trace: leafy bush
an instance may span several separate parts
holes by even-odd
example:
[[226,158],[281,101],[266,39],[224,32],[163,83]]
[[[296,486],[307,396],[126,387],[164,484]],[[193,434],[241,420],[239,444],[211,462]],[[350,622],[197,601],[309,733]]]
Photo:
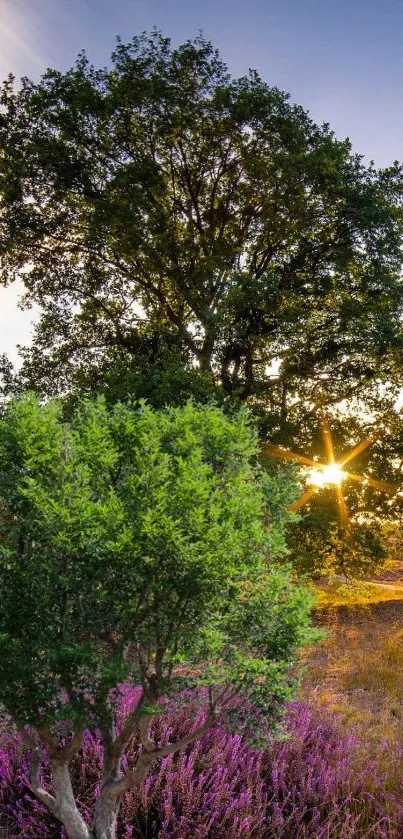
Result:
[[[229,418],[217,407],[192,405],[158,411],[147,406],[115,405],[109,410],[104,398],[82,403],[68,423],[63,417],[60,402],[40,403],[31,395],[10,402],[0,423],[0,699],[32,751],[31,782],[37,796],[66,827],[70,839],[111,839],[123,795],[133,786],[141,787],[154,760],[178,752],[223,720],[258,739],[268,720],[274,725],[282,715],[285,702],[294,695],[295,669],[301,647],[318,635],[309,625],[313,596],[279,561],[286,550],[284,531],[288,518],[287,499],[294,489],[286,476],[265,476],[257,461],[258,445],[245,410]],[[67,765],[79,749],[84,729],[101,730],[105,757],[102,789],[88,824],[78,812]],[[205,687],[203,724],[189,728],[184,741],[154,740],[148,735],[162,697],[198,687]],[[114,704],[110,693],[122,682],[142,685],[138,700],[116,737]],[[144,747],[129,772],[121,773],[121,760],[136,730]],[[43,744],[50,759],[54,796],[42,789],[39,771]],[[73,735],[69,741],[59,742],[68,733]]]

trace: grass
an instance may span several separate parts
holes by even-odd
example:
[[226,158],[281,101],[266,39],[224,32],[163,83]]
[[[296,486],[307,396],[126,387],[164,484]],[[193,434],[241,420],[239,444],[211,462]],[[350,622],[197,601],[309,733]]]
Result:
[[[399,630],[390,636],[379,638],[379,647],[372,650],[363,650],[360,655],[356,656],[350,667],[344,674],[343,682],[346,690],[351,691],[357,690],[366,691],[376,697],[380,696],[391,701],[397,705],[403,701],[403,630]],[[397,717],[397,709],[394,713]]]
[[301,689],[301,699],[325,706],[338,714],[347,727],[352,726],[362,734],[362,739],[372,747],[376,743],[403,740],[403,606],[402,561],[389,560],[377,579],[346,584],[338,579],[316,585],[318,622],[330,630],[327,638],[307,652],[305,661],[306,669]]
[[403,584],[390,582],[374,582],[366,581],[352,582],[347,584],[337,580],[330,583],[320,583],[315,586],[315,590],[317,597],[317,609],[330,608],[344,605],[348,606],[355,605],[368,605],[374,603],[399,600],[403,600]]
[[[308,651],[305,660],[305,673],[300,691],[301,699],[310,703],[325,705],[337,714],[347,727],[352,726],[371,747],[385,741],[392,743],[403,738],[403,587],[391,582],[386,589],[378,584],[368,584],[352,587],[340,584],[324,591],[318,613],[319,622],[330,630],[327,638]],[[328,610],[321,620],[321,608],[327,606]],[[342,610],[334,608],[340,605],[345,606]]]

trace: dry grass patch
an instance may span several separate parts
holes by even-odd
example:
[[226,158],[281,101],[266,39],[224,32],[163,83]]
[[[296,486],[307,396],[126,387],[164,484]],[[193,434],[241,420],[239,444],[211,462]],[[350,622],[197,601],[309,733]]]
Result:
[[305,659],[305,672],[300,691],[301,699],[320,706],[324,705],[337,714],[345,726],[352,729],[373,749],[385,741],[391,743],[403,739],[403,601],[368,607],[357,607],[329,610],[326,614],[326,625],[330,631],[329,637],[307,652]]
[[398,704],[403,700],[403,630],[399,630],[390,636],[385,637],[379,636],[379,646],[374,649],[357,649],[357,654],[352,661],[349,667],[343,675],[343,680],[345,688],[350,691],[359,690],[365,690],[376,696],[381,696],[386,699],[393,700]]

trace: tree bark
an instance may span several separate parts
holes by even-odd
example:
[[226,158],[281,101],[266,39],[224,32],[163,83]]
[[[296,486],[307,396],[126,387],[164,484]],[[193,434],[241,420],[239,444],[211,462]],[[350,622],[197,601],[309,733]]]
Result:
[[116,831],[117,819],[122,799],[124,792],[136,786],[139,787],[143,784],[147,776],[151,762],[151,758],[147,755],[143,753],[139,757],[137,764],[130,776],[131,780],[130,784],[125,787],[122,783],[126,778],[115,781],[112,779],[104,784],[95,805],[93,825],[91,835],[91,839],[116,839]]
[[68,763],[69,758],[78,750],[82,740],[83,730],[77,731],[68,745],[57,750],[49,732],[41,732],[43,741],[49,746],[53,753],[50,752],[50,760],[53,780],[54,794],[50,793],[42,786],[40,776],[41,754],[39,746],[32,734],[23,726],[19,725],[18,721],[14,720],[26,746],[32,750],[30,761],[30,778],[32,790],[40,802],[44,804],[50,811],[66,828],[68,839],[91,839],[90,830],[80,813],[77,807],[72,786]]
[[138,758],[135,768],[119,778],[121,757],[127,745],[127,736],[142,707],[144,696],[134,711],[128,718],[119,736],[114,739],[113,734],[103,742],[108,754],[107,776],[95,805],[92,827],[88,826],[78,810],[74,796],[68,764],[68,760],[77,750],[82,737],[82,732],[78,732],[67,746],[59,748],[55,745],[50,733],[45,730],[41,731],[42,739],[49,749],[54,791],[53,795],[40,786],[40,752],[37,744],[26,735],[26,742],[33,750],[31,761],[31,780],[32,788],[39,800],[46,805],[56,818],[64,825],[69,839],[116,839],[116,828],[118,815],[123,795],[129,790],[135,787],[141,787],[145,780],[153,760],[173,754],[203,736],[212,726],[216,720],[215,708],[211,707],[204,723],[179,741],[158,747],[149,736],[149,726],[152,715],[144,714],[139,720],[139,731],[143,749]]
[[116,835],[116,831],[117,819],[121,801],[121,797],[116,797],[112,790],[108,789],[108,783],[102,789],[95,806],[92,834],[92,839],[115,839]]
[[80,813],[76,804],[71,782],[69,770],[66,762],[56,761],[51,761],[53,782],[55,794],[55,806],[53,812],[66,828],[68,839],[91,839],[91,835],[90,830]]

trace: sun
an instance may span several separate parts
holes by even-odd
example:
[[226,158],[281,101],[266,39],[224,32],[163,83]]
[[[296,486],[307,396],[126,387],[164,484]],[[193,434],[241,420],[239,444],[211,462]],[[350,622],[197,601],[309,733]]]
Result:
[[322,411],[321,416],[321,423],[326,455],[326,462],[321,462],[296,452],[287,450],[269,443],[262,443],[262,450],[271,456],[278,458],[299,462],[306,467],[310,467],[306,473],[306,482],[308,486],[302,496],[288,507],[292,511],[297,511],[311,500],[314,495],[321,489],[327,487],[333,487],[336,495],[342,525],[348,530],[349,524],[349,517],[342,490],[342,483],[347,480],[367,485],[380,491],[396,495],[400,489],[399,485],[376,479],[369,475],[361,475],[347,471],[343,468],[374,441],[370,438],[367,438],[356,445],[347,453],[336,461],[332,437],[328,422]]
[[346,473],[343,471],[337,463],[332,463],[319,468],[314,468],[309,470],[307,478],[307,482],[317,487],[323,487],[329,485],[340,485],[347,477]]

